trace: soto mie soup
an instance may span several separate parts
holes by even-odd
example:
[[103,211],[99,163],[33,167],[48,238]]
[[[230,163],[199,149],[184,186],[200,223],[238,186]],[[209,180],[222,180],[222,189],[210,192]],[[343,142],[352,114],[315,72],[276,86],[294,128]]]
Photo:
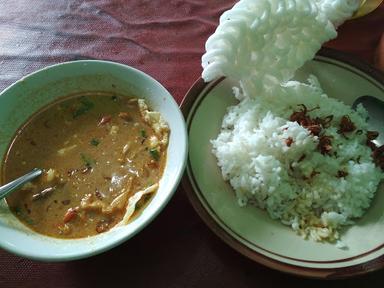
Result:
[[13,193],[6,199],[11,210],[21,222],[38,233],[59,238],[77,238],[95,235],[107,231],[119,223],[126,222],[148,202],[157,188],[165,166],[169,129],[159,113],[149,110],[144,100],[100,92],[81,94],[58,101],[35,114],[16,134],[3,161],[2,174],[3,182],[7,183],[36,167],[42,168],[44,172],[38,179],[23,186],[20,190]]

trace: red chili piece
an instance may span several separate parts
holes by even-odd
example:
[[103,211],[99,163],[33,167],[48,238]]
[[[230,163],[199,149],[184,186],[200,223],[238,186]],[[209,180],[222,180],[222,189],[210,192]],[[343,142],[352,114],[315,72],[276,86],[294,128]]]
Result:
[[75,208],[69,208],[63,218],[63,222],[66,223],[67,223],[73,220],[77,215],[77,209]]
[[108,115],[104,116],[103,116],[100,121],[99,120],[98,126],[100,126],[104,125],[108,123],[112,120],[112,116]]

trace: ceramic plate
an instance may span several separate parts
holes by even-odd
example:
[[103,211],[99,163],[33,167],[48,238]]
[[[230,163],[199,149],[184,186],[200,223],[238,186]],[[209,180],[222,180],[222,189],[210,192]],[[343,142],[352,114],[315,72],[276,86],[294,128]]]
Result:
[[[328,277],[340,278],[360,274],[379,269],[384,266],[384,185],[381,185],[371,206],[365,215],[352,226],[346,227],[342,232],[341,240],[347,245],[348,249],[341,249],[332,244],[315,242],[303,239],[286,226],[270,218],[266,212],[254,207],[241,208],[237,204],[233,190],[228,183],[223,181],[215,158],[212,154],[210,141],[218,135],[222,120],[228,106],[236,104],[231,88],[235,84],[226,78],[205,84],[200,78],[188,92],[182,104],[182,109],[187,122],[189,138],[189,155],[186,174],[183,180],[183,185],[193,205],[201,217],[216,234],[233,248],[248,257],[266,266],[286,272],[311,277],[324,278]],[[332,50],[324,49],[319,52],[317,56],[298,71],[295,79],[304,81],[310,73],[317,76],[325,92],[331,97],[337,98],[348,104],[352,104],[357,97],[364,95],[372,95],[384,101],[384,75],[351,57]]]

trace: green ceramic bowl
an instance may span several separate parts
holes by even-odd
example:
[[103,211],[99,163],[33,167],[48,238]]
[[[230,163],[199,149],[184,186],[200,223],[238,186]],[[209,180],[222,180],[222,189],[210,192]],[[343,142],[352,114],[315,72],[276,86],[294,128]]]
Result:
[[181,178],[185,165],[187,153],[187,137],[184,119],[177,104],[165,88],[151,77],[140,71],[125,65],[103,61],[74,61],[60,64],[45,68],[23,78],[12,85],[0,94],[0,159],[3,159],[11,140],[20,126],[34,113],[48,104],[60,98],[74,93],[98,91],[113,92],[123,95],[135,96],[144,98],[152,109],[159,111],[168,123],[171,131],[169,141],[167,161],[162,179],[159,184],[159,188],[153,199],[140,216],[126,226],[116,227],[107,232],[94,236],[80,239],[66,240],[48,237],[35,233],[21,223],[10,211],[4,199],[0,203],[0,247],[16,254],[29,258],[50,261],[64,261],[82,258],[103,252],[129,239],[150,223],[165,206],[173,194]]

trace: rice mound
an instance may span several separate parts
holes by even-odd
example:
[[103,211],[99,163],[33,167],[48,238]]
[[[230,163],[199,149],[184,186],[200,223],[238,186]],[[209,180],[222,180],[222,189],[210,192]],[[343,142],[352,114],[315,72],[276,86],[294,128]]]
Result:
[[[224,180],[228,180],[234,189],[240,206],[252,204],[266,210],[273,219],[278,219],[304,237],[319,241],[333,241],[339,238],[338,228],[342,225],[352,224],[355,218],[361,217],[368,207],[383,176],[381,170],[373,163],[371,155],[372,151],[366,144],[367,138],[367,112],[361,105],[355,111],[341,102],[325,95],[315,77],[311,76],[308,84],[290,81],[275,91],[277,94],[272,97],[261,94],[253,98],[245,97],[242,90],[238,88],[234,89],[235,95],[241,102],[237,105],[230,107],[223,119],[221,131],[216,140],[211,140]],[[323,118],[333,114],[329,127],[322,129],[322,135],[329,135],[332,140],[332,153],[320,153],[319,148],[319,136],[315,136],[297,122],[289,120],[293,112],[299,110],[303,103],[308,110],[311,118]],[[352,132],[343,134],[339,132],[341,118],[347,114],[357,128]]]

